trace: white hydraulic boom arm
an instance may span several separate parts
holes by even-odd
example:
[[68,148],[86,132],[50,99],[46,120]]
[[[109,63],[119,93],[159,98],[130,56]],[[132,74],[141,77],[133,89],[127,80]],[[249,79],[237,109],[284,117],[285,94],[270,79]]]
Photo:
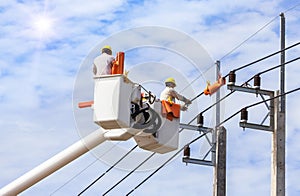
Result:
[[56,171],[63,167],[87,152],[105,141],[106,139],[104,136],[105,132],[100,129],[98,129],[72,145],[66,149],[49,159],[40,165],[33,169],[1,189],[0,190],[0,195],[16,195],[22,192]]

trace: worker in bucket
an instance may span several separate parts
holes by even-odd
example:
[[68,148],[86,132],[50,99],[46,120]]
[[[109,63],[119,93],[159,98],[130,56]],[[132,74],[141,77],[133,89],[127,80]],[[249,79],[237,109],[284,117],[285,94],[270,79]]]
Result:
[[176,83],[174,78],[170,77],[171,78],[167,78],[165,81],[166,88],[162,91],[160,96],[160,100],[165,100],[172,103],[175,103],[175,99],[179,100],[185,103],[179,108],[183,111],[186,111],[187,109],[187,105],[191,104],[192,103],[191,100],[188,99],[182,95],[179,94],[174,88],[176,87]]
[[105,45],[101,50],[101,55],[100,55],[94,59],[93,69],[94,77],[97,77],[103,75],[108,75],[112,74],[112,67],[115,60],[115,59],[112,55],[112,50],[111,46],[107,45]]

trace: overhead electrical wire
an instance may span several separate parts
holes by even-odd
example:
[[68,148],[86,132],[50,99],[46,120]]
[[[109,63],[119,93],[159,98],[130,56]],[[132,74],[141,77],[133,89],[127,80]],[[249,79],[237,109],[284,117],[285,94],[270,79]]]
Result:
[[[96,159],[93,161],[83,169],[80,171],[75,175],[71,178],[58,188],[49,195],[52,195],[58,191],[69,183],[81,174],[90,167],[98,161],[98,159]],[[110,148],[103,153],[100,157],[104,156],[106,154],[114,148],[116,144]]]
[[[86,188],[78,195],[80,195],[89,188],[96,182],[100,179],[107,173],[117,164],[129,154],[133,151],[131,149],[126,155],[119,160],[107,171],[101,175],[95,180]],[[132,171],[122,179],[110,189],[104,194],[106,194],[114,188],[128,177],[148,160],[156,153],[153,153],[147,158],[139,165]],[[201,112],[201,114],[205,113],[207,111],[228,97],[236,91],[231,91],[231,92],[223,97],[218,101],[213,104]],[[264,57],[262,58],[257,60],[253,62],[240,67],[234,70],[239,70],[266,59],[266,57]],[[273,70],[283,65],[281,64],[279,65],[278,65],[258,73],[259,74],[263,74],[269,71]],[[284,65],[288,64],[300,59],[300,57],[299,57],[297,58],[296,58],[284,63]],[[191,100],[193,101],[198,98],[204,94],[202,91],[201,93],[196,96],[192,99]],[[296,46],[300,44],[300,42],[297,43],[286,48],[283,50],[286,50]],[[271,54],[267,56],[268,58],[281,52],[283,51],[278,51],[276,52]],[[228,118],[224,123],[239,113],[239,111],[238,111]],[[254,78],[254,76],[245,82],[240,86],[242,86],[246,84]],[[189,124],[194,121],[197,117],[196,115],[188,124]],[[225,77],[226,77],[229,75],[227,74]],[[135,148],[138,146],[136,145],[134,148]],[[180,130],[180,131],[181,132],[183,129]]]
[[[185,147],[183,147],[159,167],[152,173],[142,181],[139,184],[126,194],[126,195],[130,195],[132,193],[139,187],[144,183],[162,168],[171,160],[181,152],[184,148]],[[259,62],[277,54],[284,51],[296,46],[300,44],[300,42],[297,43],[284,49],[271,54],[267,56],[245,65],[234,70],[235,71],[237,71],[245,68],[251,65]],[[287,92],[271,98],[246,106],[246,108],[254,107],[255,106],[280,97],[297,91],[300,90],[300,87],[295,89]],[[279,65],[278,65],[261,72],[258,74],[263,74],[280,67],[284,65],[288,64],[300,59],[300,57],[299,57]],[[200,113],[203,113],[207,111],[214,106],[219,103],[223,100],[228,97],[236,91],[232,91],[232,92],[228,94],[221,99],[217,102],[213,104],[203,111]],[[235,116],[240,113],[240,110],[239,110],[215,126],[218,127],[222,125],[231,119]],[[242,84],[242,85],[246,84],[254,78],[255,77],[252,77],[246,82]],[[196,119],[198,117],[195,117],[192,121]],[[201,93],[198,95],[200,96],[203,94]],[[230,74],[228,74],[224,77],[226,77]],[[201,137],[204,135],[206,134],[202,134]]]
[[236,50],[239,48],[245,43],[256,35],[265,28],[275,21],[279,16],[276,16],[258,30],[242,42],[237,46],[234,48],[229,52],[223,56],[220,60],[220,61],[222,60],[231,54]]
[[[131,171],[124,177],[120,180],[108,190],[102,195],[105,195],[112,190],[123,181],[128,177],[135,171],[140,167],[153,156],[156,154],[155,152],[150,155],[141,163]],[[192,123],[197,117],[198,116],[194,117],[190,122],[189,120],[188,125]],[[201,96],[204,93],[197,95],[196,97],[191,100],[193,100]],[[183,128],[181,128],[179,132],[180,133],[185,129]]]
[[[253,34],[229,52],[223,56],[220,60],[224,59],[232,53],[257,34],[273,22],[278,16],[276,16],[266,24]],[[78,194],[80,195],[84,192],[100,179],[114,167],[129,154],[133,151],[131,150],[119,160],[111,167],[105,172],[102,174],[87,187],[80,193]],[[289,47],[275,53],[273,53],[256,61],[234,70],[235,71],[237,71],[246,67],[270,57],[283,51],[290,49],[290,48],[300,44],[300,42],[297,43]],[[52,193],[52,194],[56,192],[76,177],[96,162],[98,160],[95,160],[90,164],[83,170],[76,175]],[[232,92],[228,94],[221,99],[217,102],[207,108],[203,111],[201,113],[205,112],[223,100],[231,95],[234,91],[232,91]],[[299,6],[300,6],[300,3],[284,11],[283,13],[286,13],[294,9]],[[181,91],[183,91],[184,90],[202,76],[202,74],[196,78],[186,87]],[[240,112],[237,112],[226,120],[226,121],[219,124],[218,126],[219,126],[227,121],[231,118],[239,113]],[[202,92],[192,99],[192,101],[203,95],[203,92]],[[267,70],[263,72],[258,73],[262,74],[268,71],[275,69],[275,67],[274,66],[271,70]],[[197,117],[196,115],[188,124],[189,124],[194,121]],[[298,58],[291,60],[294,61],[299,60],[299,58]],[[294,89],[293,92],[299,90],[299,87],[298,89]],[[285,95],[292,92],[289,92],[282,94]],[[132,148],[134,149],[138,146],[136,144],[136,146]],[[265,100],[261,103],[268,101],[269,100]],[[290,61],[285,63],[286,64],[290,63]],[[252,77],[248,82],[252,79],[255,77]],[[282,65],[278,65],[279,68]],[[229,76],[227,74],[225,77]],[[182,131],[183,129],[179,130]],[[148,92],[147,89],[146,92]]]
[[[263,57],[250,63],[246,64],[235,69],[232,71],[234,72],[238,71],[247,67],[249,67],[249,66],[264,60],[273,56],[282,52],[290,49],[300,44],[300,42],[298,42],[290,46],[278,51]],[[226,77],[230,74],[225,75],[227,76],[223,76]]]
[[[273,22],[279,17],[281,16],[279,15],[277,16],[272,19],[266,24],[262,27],[256,32],[253,34],[240,44],[227,54],[223,56],[220,60],[224,59],[225,58],[229,55],[234,51],[240,47],[242,45],[253,37],[258,33],[269,25]],[[282,13],[286,13],[290,11],[295,9],[296,7],[300,6],[300,3],[297,4],[289,8],[282,12]]]
[[[253,107],[260,104],[273,100],[278,98],[292,93],[300,90],[300,86],[299,88],[294,89],[284,93],[278,95],[268,99],[258,102],[255,103],[247,106],[243,108],[248,108]],[[240,110],[236,112],[229,117],[227,118],[217,125],[216,125],[217,127],[222,125],[229,120],[235,116],[240,113]]]
[[125,195],[129,195],[140,186],[150,178],[162,168],[169,162],[179,154],[184,149],[186,145],[189,145],[193,143],[207,134],[208,133],[204,133],[202,134],[191,141],[185,145],[180,149],[166,161],[159,167],[146,178],[142,181],[134,188],[128,193]]
[[[239,86],[242,86],[250,82],[255,76],[255,75],[259,75],[264,74],[275,69],[279,68],[283,65],[287,65],[298,60],[300,60],[300,57],[298,57],[293,59],[289,61],[288,61],[283,64],[280,64],[276,66],[270,68],[258,73],[259,74],[256,74],[252,77],[242,84]],[[235,90],[232,91],[223,97],[218,101],[208,107],[201,112],[201,114],[205,113],[207,111],[225,99],[235,92]],[[229,75],[228,73],[226,76]],[[300,45],[300,42],[299,43]]]
[[[233,72],[235,72],[250,66],[254,64],[267,59],[273,56],[282,52],[290,49],[300,44],[300,42],[298,42],[294,44],[281,50],[275,52],[261,58],[252,62],[239,67],[233,70]],[[196,96],[192,99],[190,100],[192,101],[196,99],[205,93],[202,92]],[[291,63],[291,62],[290,60],[289,62],[283,63],[285,64],[278,65],[278,67],[282,66],[283,65]],[[225,78],[229,76],[229,72],[228,74],[223,77]],[[295,58],[292,62],[297,60],[299,59],[297,58],[296,60]],[[189,85],[190,85],[194,82],[192,81]],[[186,87],[182,90],[180,91],[183,91]],[[201,73],[200,77],[202,75]],[[263,74],[262,72],[261,74]]]
[[296,7],[300,6],[300,3],[297,4],[293,6],[292,6],[286,10],[282,12],[285,13],[286,13],[290,11],[295,9]]
[[[274,97],[258,102],[257,103],[246,106],[246,108],[249,108],[266,102],[277,98],[294,92],[300,90],[300,88],[298,88],[293,90],[292,90]],[[159,170],[167,163],[171,160],[167,160],[167,162],[166,162],[159,167],[156,171],[151,174],[144,180],[140,183],[133,189],[128,193],[126,194],[128,195],[130,194],[145,182]],[[215,126],[218,127],[222,125],[231,119],[235,116],[240,113],[240,110],[239,110],[224,120],[220,123]],[[232,92],[228,94],[221,99],[217,102],[213,104],[203,111],[200,113],[204,113],[205,112],[223,100],[232,94],[235,91],[232,91]],[[260,72],[262,74],[280,67],[281,66],[275,66],[273,67],[268,69],[264,71]],[[288,64],[300,59],[300,57],[299,57],[285,63],[286,64]],[[246,82],[241,85],[248,83],[253,77]],[[175,154],[177,154],[181,151],[183,150],[181,149],[180,151]],[[196,119],[195,117],[193,120]]]
[[[258,30],[243,41],[238,45],[235,47],[229,52],[219,59],[219,61],[223,60],[224,59],[235,51],[252,38],[265,28],[275,21],[279,16],[280,18],[280,15],[279,15],[277,16],[276,16],[268,22]],[[284,11],[283,12],[283,13],[287,13],[293,10],[297,7],[300,6],[300,2],[299,4],[297,4],[293,6],[292,6]],[[191,83],[182,90],[182,91],[186,89],[186,88],[192,84],[202,76],[204,74],[200,74],[200,75],[190,82]]]
[[[282,64],[280,64],[278,65],[265,70],[258,73],[255,75],[261,75],[268,72],[281,67],[284,65],[285,65],[289,64],[298,60],[300,60],[300,57],[296,57],[298,58],[295,58]],[[246,82],[248,82],[252,80],[255,76],[253,76],[253,77],[249,79],[250,80]]]
[[[112,190],[123,181],[128,177],[135,171],[140,167],[153,156],[156,154],[155,152],[150,155],[141,163],[131,171],[124,177],[120,180],[108,190],[102,195],[105,195]],[[205,93],[200,93],[200,94],[196,96],[192,99],[190,100],[194,100],[200,97],[200,96],[204,94]],[[193,119],[188,122],[188,125],[192,123],[193,121],[197,119],[197,114]],[[181,128],[179,131],[180,134],[184,129],[185,128]]]
[[[257,31],[250,36],[229,52],[223,56],[220,60],[221,60],[225,58],[240,47],[249,40],[265,28],[278,18],[280,16],[276,16]],[[276,52],[262,58],[251,63],[245,65],[234,70],[235,71],[237,71],[256,63],[266,59],[279,53],[289,49],[296,46],[300,44],[300,42],[299,42],[295,44],[282,50]],[[225,96],[217,102],[207,108],[203,111],[201,112],[202,114],[231,95],[235,91],[231,91],[230,93]],[[114,166],[107,171],[96,179],[93,183],[88,186],[89,187],[91,186],[97,181],[101,178],[108,172],[117,164],[123,159],[123,157],[119,160],[114,165]],[[300,5],[300,4],[296,4],[296,5],[284,11],[283,13],[286,13],[294,9]],[[265,72],[261,72],[258,74],[262,74],[266,72],[270,71],[279,67],[283,65],[279,65],[276,67],[274,67],[269,70],[263,71]],[[203,92],[202,92],[195,97],[196,98],[191,99],[192,101],[203,95]],[[194,79],[188,86],[189,86],[197,80],[202,74],[201,75]],[[253,77],[246,82],[243,84],[245,84],[253,79],[255,77]],[[197,116],[191,120],[189,124],[197,118]],[[299,58],[298,58],[291,60],[294,61],[299,60]],[[131,152],[131,150],[125,155],[127,156]],[[284,63],[287,64],[291,62],[291,61]],[[186,89],[188,87],[185,87],[182,91]],[[226,77],[229,75],[227,74],[225,77]],[[134,148],[138,146],[136,144],[136,146]],[[182,131],[183,129],[179,130]],[[91,166],[93,164],[92,162]],[[85,191],[84,189],[83,193]]]
[[[252,62],[237,68],[233,70],[235,72],[245,68],[249,66],[264,60],[269,58],[284,51],[288,50],[300,44],[300,42],[299,42],[290,46],[278,51],[261,58]],[[274,18],[269,22],[240,44],[224,56],[220,59],[223,59],[237,49],[246,42],[253,37],[262,30],[274,21],[278,16]],[[217,102],[213,104],[207,108],[203,111],[200,113],[203,113],[207,111],[225,99],[235,92],[236,91],[231,91],[230,93],[225,96]],[[190,100],[193,101],[198,98],[204,94],[202,91],[201,93],[194,97],[194,98]],[[283,65],[279,65],[277,66],[270,69],[272,70],[267,70],[264,72],[259,73],[261,74],[270,71]],[[299,60],[299,58],[297,58],[285,63],[286,64],[290,63],[294,61]],[[244,83],[242,85],[246,84],[253,79],[253,77]],[[192,81],[189,85],[190,85],[200,77],[198,77]],[[225,78],[229,76],[229,74],[226,75]],[[196,117],[191,121],[193,121],[198,117]],[[182,91],[187,88],[185,87]],[[147,93],[147,91],[145,88],[144,91],[145,89]],[[130,174],[126,177],[127,178]],[[201,77],[202,73],[200,76]]]
[[[144,161],[133,170],[127,175],[107,191],[104,195],[106,194],[114,188],[128,177],[148,160],[156,153],[153,153]],[[202,114],[210,109],[228,97],[236,91],[231,91],[230,93],[223,97],[217,102],[213,104],[201,112]],[[274,69],[278,68],[283,65],[278,65],[261,72],[259,73],[262,74],[263,74]],[[223,122],[221,123],[224,123],[239,113],[241,111],[239,111],[235,113]],[[292,60],[285,63],[284,63],[285,65],[293,62],[300,59],[300,57],[299,57]],[[205,93],[202,92],[196,96],[191,100],[194,100],[196,99]],[[253,77],[241,85],[242,86],[246,84],[253,79]],[[289,47],[288,48],[294,47],[299,44],[300,44],[300,42],[298,43],[293,45]],[[197,116],[196,116],[187,124],[189,124],[197,118]],[[260,59],[254,62],[256,62],[256,63],[265,59]],[[276,52],[277,55],[280,52]],[[272,56],[276,54],[272,53]],[[181,132],[183,129],[180,130],[180,131]],[[250,65],[248,64],[247,64],[248,66]],[[219,125],[218,125],[216,126],[221,126]],[[89,188],[91,186],[90,184]],[[245,67],[244,65],[243,67]],[[264,100],[263,102],[265,102]]]
[[[265,25],[261,28],[232,50],[221,58],[220,60],[224,59],[237,49],[265,28],[278,18],[280,16],[276,16]],[[294,47],[300,44],[300,42],[297,43],[286,48],[266,56],[251,63],[245,65],[234,70],[235,71],[237,71],[259,62],[271,57],[279,53]],[[210,106],[208,108],[201,112],[202,113],[206,112],[208,110],[228,97],[236,91],[232,91],[217,102]],[[158,170],[156,171],[143,181],[136,187],[127,194],[128,195],[130,194],[137,188],[153,175],[167,163],[164,163],[164,164],[160,166]],[[232,118],[240,112],[241,111],[238,111],[223,121],[219,124],[216,126],[220,126]],[[189,85],[182,89],[181,91],[183,91],[189,86],[202,76],[202,74],[197,77],[191,82],[190,81]],[[201,93],[197,95],[194,99],[190,100],[194,100],[204,94],[203,93],[202,91]],[[285,63],[286,64],[287,64],[300,59],[297,58]],[[286,10],[286,12],[291,10],[300,5],[300,4]],[[194,121],[197,117],[196,115],[188,124],[189,124]],[[251,78],[251,79],[243,84],[242,85],[246,84],[254,78]],[[269,100],[265,100],[260,102],[258,103],[264,103]],[[275,69],[274,67],[270,70],[266,70],[264,73],[268,71]],[[288,91],[287,93],[281,95],[285,95],[289,93]],[[226,77],[230,74],[228,74],[224,77]],[[175,155],[175,157],[177,153],[180,153],[178,151]],[[277,68],[281,66],[276,66],[276,67]],[[170,160],[166,161],[169,162],[169,161]],[[181,131],[183,130],[182,128]]]
[[79,196],[81,195],[93,185],[104,176],[119,163],[125,158],[135,149],[139,146],[137,145],[136,145],[124,155],[116,162],[108,169],[97,178],[84,189],[77,195]]
[[[102,174],[90,184],[82,191],[78,194],[78,196],[80,195],[87,190],[94,184],[99,180],[114,167],[122,160],[132,152],[138,145],[137,145],[127,153],[120,159],[107,171]],[[203,92],[199,94],[192,99],[191,99],[192,101],[198,98],[205,93],[203,93]],[[187,123],[189,124],[193,122],[197,117],[198,116],[194,117],[190,122]],[[147,158],[146,158],[147,160],[151,158],[154,154],[157,154],[155,153],[154,152],[152,156],[152,154]],[[141,164],[136,168],[135,169],[135,170],[139,168],[139,167],[143,165]],[[183,127],[179,132],[179,133],[183,131],[184,129]],[[134,172],[130,172],[131,175]],[[145,91],[147,91],[146,88]],[[143,86],[142,88],[144,89]],[[127,178],[129,175],[126,177]]]
[[103,194],[103,196],[110,192],[112,190],[117,186],[128,177],[134,172],[141,166],[146,162],[152,157],[156,154],[155,152],[153,153],[149,156],[142,162],[137,166],[130,172],[124,177],[116,183],[109,189]]
[[[248,37],[248,38],[243,41],[238,45],[235,47],[229,52],[222,57],[221,56],[220,61],[224,59],[231,54],[240,47],[248,41],[253,37],[256,35],[265,28],[277,19],[280,16],[276,16],[254,33]],[[193,80],[184,88],[183,87],[182,91],[186,89],[187,87],[191,85],[203,75],[204,74],[201,74],[198,76]],[[203,71],[205,72],[208,70]]]
[[[159,167],[147,177],[131,190],[126,194],[127,196],[131,194],[133,192],[150,178],[162,168],[171,160],[179,154],[184,148],[183,146],[179,151],[178,151],[171,157]],[[249,105],[243,108],[248,108],[253,107],[260,104],[264,103],[271,100],[279,98],[279,97],[287,95],[300,90],[300,86],[299,88],[297,88],[279,95],[253,104]],[[218,127],[219,127],[231,119],[235,116],[240,113],[240,110],[239,110],[215,126]],[[194,142],[199,139],[207,133],[204,133],[189,143],[187,144],[190,144]]]
[[69,183],[81,174],[90,167],[98,161],[96,158],[95,160],[88,165],[83,169],[75,175],[62,185],[54,191],[51,193],[49,194],[52,195],[53,195],[58,191]]
[[300,90],[300,87],[297,88],[284,93],[278,95],[268,99],[252,104],[245,107],[243,108],[250,108],[255,106],[266,102],[269,101],[273,100],[286,95],[293,93]]
[[[295,47],[299,45],[300,43],[300,42],[298,42],[294,44],[281,50],[274,52],[268,55],[254,61],[247,64],[241,66],[233,70],[233,72],[235,72],[245,68],[262,61],[267,59],[275,55],[290,49]],[[196,80],[200,78],[203,74],[201,74],[192,81],[184,88],[180,91],[183,91],[188,87],[193,84]],[[225,78],[229,76],[229,72],[228,74],[223,77]]]

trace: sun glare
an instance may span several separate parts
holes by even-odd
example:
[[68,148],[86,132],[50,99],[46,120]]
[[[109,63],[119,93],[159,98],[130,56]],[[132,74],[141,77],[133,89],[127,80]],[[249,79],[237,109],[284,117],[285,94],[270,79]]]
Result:
[[53,34],[54,28],[54,20],[52,18],[45,16],[36,16],[33,21],[33,29],[36,34],[40,37],[45,38],[49,37]]

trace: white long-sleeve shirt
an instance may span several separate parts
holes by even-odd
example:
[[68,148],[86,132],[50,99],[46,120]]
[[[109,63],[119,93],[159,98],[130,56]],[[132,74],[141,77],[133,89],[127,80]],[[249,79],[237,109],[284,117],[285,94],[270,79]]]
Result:
[[168,86],[161,92],[160,96],[160,100],[164,100],[171,101],[175,103],[175,99],[185,102],[186,100],[186,98],[178,93],[176,91],[174,88]]
[[111,74],[112,70],[113,61],[116,59],[113,56],[106,53],[102,53],[102,54],[95,58],[94,61],[93,72],[95,77],[103,75],[107,75]]

